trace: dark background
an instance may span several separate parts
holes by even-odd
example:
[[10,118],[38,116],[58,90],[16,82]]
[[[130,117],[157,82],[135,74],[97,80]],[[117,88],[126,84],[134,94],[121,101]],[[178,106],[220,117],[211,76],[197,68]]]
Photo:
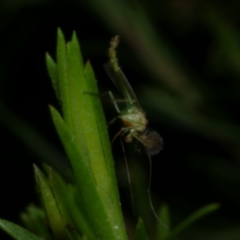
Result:
[[[33,163],[40,164],[43,159],[62,171],[66,160],[49,114],[48,104],[57,104],[45,64],[45,52],[55,56],[57,26],[61,28],[67,40],[71,39],[72,31],[76,31],[85,61],[90,59],[96,74],[101,92],[115,88],[104,71],[103,63],[107,61],[107,50],[110,38],[116,34],[121,35],[121,43],[118,51],[121,65],[146,113],[151,126],[161,134],[164,140],[164,150],[152,158],[153,165],[152,180],[152,196],[156,210],[162,202],[169,205],[173,226],[204,205],[215,202],[222,204],[219,210],[200,220],[177,239],[199,239],[235,240],[240,239],[240,193],[240,150],[239,104],[240,82],[240,39],[239,35],[240,19],[239,11],[240,5],[237,1],[200,1],[195,0],[147,1],[116,1],[92,1],[0,0],[0,127],[1,145],[0,158],[1,162],[0,183],[0,217],[20,224],[19,213],[31,203],[38,204],[32,168]],[[147,182],[149,175],[149,165],[146,156],[134,152],[134,147],[126,145],[126,152],[132,177],[136,209],[140,206],[142,197],[146,197]],[[117,140],[113,148],[124,210],[130,230],[134,220],[122,152]],[[108,122],[116,115],[111,104],[103,99]],[[120,127],[117,123],[110,130],[111,138]],[[1,231],[0,239],[11,239]],[[139,215],[144,214],[142,209],[137,209]],[[146,211],[152,213],[148,205]],[[149,229],[152,222],[147,222]]]

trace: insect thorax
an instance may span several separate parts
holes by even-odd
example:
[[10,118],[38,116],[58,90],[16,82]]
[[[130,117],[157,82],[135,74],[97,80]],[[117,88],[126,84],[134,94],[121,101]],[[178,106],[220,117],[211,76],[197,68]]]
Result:
[[129,131],[133,133],[134,132],[143,132],[146,128],[146,124],[147,126],[148,122],[145,116],[145,113],[137,109],[130,109],[119,117],[121,118],[121,119],[124,125],[129,128]]

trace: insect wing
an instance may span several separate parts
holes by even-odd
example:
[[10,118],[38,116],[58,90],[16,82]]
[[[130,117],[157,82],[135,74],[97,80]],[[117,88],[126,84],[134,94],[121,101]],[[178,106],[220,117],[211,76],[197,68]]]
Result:
[[120,68],[116,71],[113,69],[110,63],[105,63],[104,66],[105,70],[109,77],[113,82],[118,89],[124,96],[127,101],[127,105],[130,106],[136,105],[137,107],[141,109],[141,108],[138,101],[136,96],[131,87],[127,79],[124,74]]

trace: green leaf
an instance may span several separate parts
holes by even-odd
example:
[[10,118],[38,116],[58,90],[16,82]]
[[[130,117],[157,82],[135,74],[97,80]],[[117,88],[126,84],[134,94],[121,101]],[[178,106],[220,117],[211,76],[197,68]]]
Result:
[[65,45],[64,37],[60,29],[58,32],[57,55],[57,60],[58,78],[62,105],[63,119],[60,115],[54,108],[51,108],[51,112],[54,123],[65,149],[73,169],[76,184],[79,190],[76,194],[76,203],[79,210],[78,218],[85,217],[85,222],[78,228],[87,230],[88,232],[84,232],[89,239],[92,239],[89,233],[89,228],[91,229],[91,233],[97,238],[106,239],[125,239],[127,238],[124,224],[119,202],[119,198],[117,190],[113,159],[111,153],[111,148],[108,137],[105,119],[99,98],[87,93],[97,93],[97,86],[94,74],[90,64],[84,67],[79,44],[75,33],[70,41]]
[[56,63],[54,61],[48,53],[46,53],[46,62],[48,73],[52,82],[52,85],[55,91],[55,93],[60,104],[61,106],[61,98],[59,86],[58,83],[59,85],[58,76],[58,72]]
[[60,186],[60,182],[58,181],[61,181],[60,176],[57,176],[56,172],[52,169],[50,169],[49,172],[49,184],[51,188],[53,194],[58,207],[60,213],[63,219],[66,224],[72,224],[71,219],[71,218],[69,215],[68,211],[66,207],[67,205],[64,204],[64,196],[62,192],[60,191],[62,190]]
[[64,118],[66,122],[70,125],[70,117],[69,98],[67,90],[68,83],[67,68],[67,60],[66,45],[65,40],[63,34],[60,29],[58,29],[57,36],[57,76],[60,96],[62,109]]
[[195,222],[201,218],[212,212],[217,210],[218,209],[220,205],[216,203],[214,203],[203,207],[192,214],[186,219],[181,223],[173,229],[168,239],[172,239],[174,238],[180,233],[186,229]]
[[[89,161],[89,156],[90,152],[88,148],[88,139],[91,144],[95,139],[94,128],[96,124],[92,115],[91,100],[89,96],[83,93],[88,90],[86,82],[84,75],[82,61],[80,51],[80,47],[74,33],[72,40],[67,43],[67,52],[66,59],[68,68],[67,69],[67,85],[64,86],[65,91],[67,94],[65,100],[68,104],[68,109],[63,109],[63,111],[67,110],[69,115],[67,120],[64,116],[64,120],[68,128],[74,136],[75,143],[82,153],[83,153],[85,161]],[[98,150],[99,145],[95,145],[94,149]],[[100,156],[97,152],[95,156]]]
[[114,239],[114,235],[109,224],[110,224],[103,206],[102,200],[96,187],[96,183],[91,167],[88,162],[85,161],[81,153],[75,144],[74,138],[63,121],[63,120],[57,111],[52,107],[50,107],[52,117],[58,133],[66,151],[73,168],[73,169],[80,193],[84,203],[84,209],[86,210],[87,214],[86,218],[91,222],[92,230],[96,236],[102,236],[103,239]]
[[40,170],[34,165],[34,169],[36,181],[38,185],[40,191],[43,204],[48,217],[48,220],[50,224],[54,237],[59,240],[64,239],[64,240],[69,239],[65,226],[66,223],[64,223],[55,198],[51,190],[47,180]]
[[169,209],[167,205],[163,204],[160,209],[159,214],[160,215],[158,215],[160,219],[163,223],[158,222],[157,229],[157,239],[162,240],[167,239],[170,233],[170,216]]
[[33,234],[28,231],[20,226],[6,220],[0,219],[0,228],[1,228],[11,236],[15,239],[18,240],[40,240],[42,239]]
[[[93,159],[92,164],[93,169],[95,172],[95,176],[97,175],[99,179],[101,179],[102,183],[97,180],[102,188],[102,195],[104,199],[106,196],[110,196],[114,199],[112,201],[113,207],[109,208],[109,202],[107,199],[103,202],[106,202],[106,208],[109,212],[109,215],[116,219],[120,220],[117,225],[121,224],[123,228],[122,222],[123,224],[122,217],[120,211],[116,211],[119,207],[119,198],[118,193],[116,176],[114,162],[112,155],[111,146],[107,129],[107,126],[103,109],[101,103],[99,96],[93,96],[88,94],[84,94],[91,100],[91,106],[93,114],[92,118],[93,118],[95,123],[97,124],[95,130],[96,134],[92,136],[87,135],[92,145],[89,146],[89,149],[91,149],[98,144],[100,150],[99,155],[103,157],[96,162],[95,153],[90,156],[90,159]],[[89,61],[86,64],[84,71],[85,76],[87,85],[90,92],[98,94],[98,90],[97,83],[92,67]],[[109,185],[109,192],[106,192],[106,188],[103,182],[108,182],[110,180],[112,185]],[[101,175],[105,172],[104,176]],[[93,137],[96,138],[94,141]],[[116,221],[115,219],[111,221]],[[99,167],[102,165],[102,168]]]
[[45,212],[41,209],[35,206],[31,205],[27,207],[27,209],[22,213],[21,213],[20,217],[25,226],[29,231],[46,240],[48,240],[52,239],[52,237],[49,232],[49,230],[46,225],[47,220],[46,217]]
[[150,238],[148,238],[146,230],[143,222],[142,219],[139,219],[137,225],[135,233],[135,237],[134,240],[147,240]]
[[[101,102],[98,96],[92,96],[91,98],[92,106],[96,120],[98,131],[99,136],[101,140],[102,148],[106,163],[107,168],[112,180],[114,183],[113,185],[117,186],[115,170],[114,163],[112,155],[111,146],[107,129],[107,125],[104,112],[102,106]],[[86,82],[88,85],[88,89],[93,93],[98,94],[98,91],[97,82],[90,62],[88,61],[85,66],[84,73],[86,78]],[[118,192],[116,187],[114,190],[118,196]]]
[[[68,191],[67,187],[60,175],[52,169],[50,169],[49,178],[49,183],[55,198],[58,207],[64,223],[65,223],[65,227],[68,232],[70,240],[78,240],[79,238],[78,233],[75,226],[73,218],[72,219],[71,213],[69,209],[70,208],[74,205],[75,205],[74,201],[68,201],[66,198],[74,193],[72,191]],[[84,229],[78,229],[81,231],[85,231],[91,234],[89,230],[85,227]],[[84,224],[81,218],[80,221],[81,225],[85,225],[85,221]]]
[[[89,240],[93,240],[97,238],[96,237],[91,225],[90,224],[85,212],[83,210],[84,203],[82,198],[78,196],[79,192],[77,188],[73,186],[68,186],[67,190],[64,186],[64,190],[61,185],[61,187],[63,191],[63,194],[66,193],[64,200],[68,207],[69,211],[70,214],[74,223],[73,227],[77,230],[82,233],[85,233]],[[78,206],[80,205],[81,207]]]

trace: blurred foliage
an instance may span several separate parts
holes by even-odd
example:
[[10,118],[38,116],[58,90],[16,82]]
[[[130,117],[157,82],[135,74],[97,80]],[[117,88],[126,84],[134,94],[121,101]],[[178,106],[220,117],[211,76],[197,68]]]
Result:
[[[54,54],[56,30],[59,25],[70,39],[71,30],[76,31],[82,47],[83,56],[91,60],[98,80],[98,84],[102,90],[114,89],[103,70],[102,64],[106,61],[108,42],[111,36],[119,34],[122,40],[119,52],[120,63],[148,117],[150,124],[161,133],[164,139],[164,151],[153,158],[152,196],[156,209],[163,202],[168,203],[173,226],[207,203],[218,202],[222,205],[220,210],[191,226],[189,230],[179,235],[178,239],[212,239],[225,240],[238,239],[240,235],[239,227],[240,197],[238,190],[240,185],[239,170],[239,123],[238,125],[240,43],[239,34],[239,1],[196,1],[182,0],[160,1],[122,1],[118,0],[110,1],[103,0],[95,1],[27,1],[1,0],[0,5],[1,20],[0,25],[1,42],[0,69],[0,95],[2,103],[13,112],[16,120],[21,122],[16,116],[25,121],[58,149],[62,150],[51,122],[47,107],[49,103],[57,105],[46,70],[44,59],[46,51]],[[7,129],[10,125],[1,106],[0,111],[2,144],[1,159],[1,189],[2,195],[0,213],[1,217],[16,221],[18,212],[31,201],[35,200],[33,190],[33,177],[31,173],[31,163],[40,161],[46,148],[42,145],[35,145],[40,149],[33,151],[25,147],[25,142],[21,145],[14,134]],[[136,208],[144,222],[148,222],[147,231],[151,228],[154,219],[148,204],[146,193],[149,170],[147,160],[133,151],[130,145],[127,152],[133,184]],[[131,208],[127,179],[122,160],[122,153],[117,143],[113,148],[121,193],[123,209],[129,213]],[[129,234],[131,234],[134,218],[131,214],[125,214]],[[106,112],[110,120],[114,114],[109,103],[106,103]],[[4,181],[10,175],[14,175],[18,182]],[[109,133],[114,135],[115,130],[113,126]],[[4,208],[11,205],[11,211]],[[17,194],[18,202],[14,201]],[[17,125],[20,131],[22,125]]]

